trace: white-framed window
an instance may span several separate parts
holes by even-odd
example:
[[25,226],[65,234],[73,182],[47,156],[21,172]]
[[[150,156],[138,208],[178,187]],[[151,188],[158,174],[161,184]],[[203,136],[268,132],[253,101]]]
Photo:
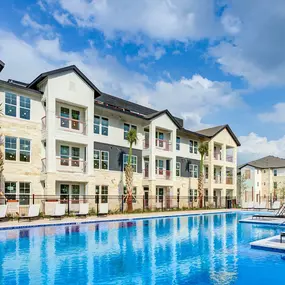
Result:
[[193,201],[197,202],[198,193],[197,189],[189,189],[189,202],[192,203]]
[[69,146],[67,146],[61,145],[60,148],[60,164],[64,166],[69,166],[70,149]]
[[189,152],[191,153],[198,154],[198,142],[193,140],[189,140]]
[[180,150],[180,146],[181,138],[180,137],[176,137],[176,150],[180,151],[178,150]]
[[76,147],[71,147],[71,165],[75,167],[79,167],[80,161],[80,148]]
[[5,139],[5,160],[14,161],[18,160],[22,162],[30,162],[31,158],[31,140],[23,138],[19,138],[6,136]]
[[180,162],[176,162],[176,176],[179,177],[181,176],[181,163]]
[[5,96],[5,115],[13,117],[16,117],[17,115],[17,95],[15,94],[10,93],[6,93]]
[[12,93],[6,92],[5,95],[5,115],[13,117],[16,117],[27,120],[30,120],[31,100],[30,98],[20,95],[21,96]]
[[19,204],[22,205],[28,205],[30,204],[31,184],[30,182],[13,182],[7,181],[9,182],[5,182],[5,195],[6,199],[11,200],[19,200]]
[[17,190],[17,182],[5,182],[5,196],[7,200],[16,200]]
[[30,182],[20,182],[19,185],[19,204],[22,205],[29,205],[30,203],[30,192],[31,188],[30,186]]
[[76,204],[80,203],[80,185],[78,184],[60,184],[60,201],[62,204],[66,204],[69,200],[72,204]]
[[20,118],[28,120],[30,120],[30,116],[31,102],[30,98],[22,96],[20,96]]
[[17,161],[16,160],[17,154],[16,156],[17,150],[17,138],[15,137],[10,137],[6,136],[5,139],[5,160]]
[[[133,168],[133,171],[136,172],[137,172],[137,156],[133,155],[132,154],[131,160],[131,164]],[[127,154],[123,154],[123,169],[125,169],[125,168],[128,163],[128,159],[129,155]]]
[[62,145],[60,147],[60,161],[61,165],[65,166],[69,166],[70,165],[73,167],[79,167],[80,165],[80,148],[78,147],[73,147]]
[[31,156],[31,144],[30,140],[26,139],[20,138],[20,161],[26,162],[30,162]]
[[64,106],[60,107],[60,126],[63,128],[70,128],[74,130],[79,130],[80,128],[80,111],[78,110],[71,109],[67,107],[62,107]]
[[97,134],[102,134],[100,135],[108,136],[109,120],[108,118],[102,117],[95,115],[94,116],[94,133]]
[[99,169],[108,170],[109,168],[109,152],[107,151],[94,150],[94,169]]
[[194,178],[198,178],[198,165],[194,164],[191,164],[189,165],[190,177]]
[[101,188],[101,203],[108,203],[108,186],[104,185],[102,185]]
[[274,169],[273,171],[273,175],[276,176],[277,176],[277,169]]
[[126,123],[124,123],[124,140],[127,140],[127,135],[130,129],[135,129],[137,132],[137,126]]

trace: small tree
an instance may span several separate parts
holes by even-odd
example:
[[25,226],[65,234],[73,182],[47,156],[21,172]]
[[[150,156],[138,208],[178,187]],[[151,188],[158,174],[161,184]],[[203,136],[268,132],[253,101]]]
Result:
[[245,192],[247,188],[246,179],[244,174],[241,174],[237,176],[237,189],[238,193],[237,193],[240,200],[240,202],[239,200],[240,203],[243,198],[241,197],[244,197]]
[[274,194],[276,199],[278,196],[280,200],[281,199],[284,203],[285,195],[285,182],[282,183],[280,182],[277,189],[273,189],[275,190],[274,192],[276,193]]
[[136,130],[131,128],[128,133],[127,136],[127,140],[130,146],[129,147],[128,161],[126,166],[125,167],[126,186],[127,190],[127,198],[126,196],[127,204],[127,210],[128,212],[132,212],[133,211],[133,207],[132,202],[133,198],[132,194],[133,188],[133,176],[132,157],[132,150],[133,144],[136,144],[138,139],[137,136],[137,132]]
[[[0,191],[2,190],[3,184],[3,179],[4,163],[4,155],[2,149],[2,145],[3,143],[2,138],[2,134],[0,134]],[[2,103],[0,103],[0,116],[4,115],[3,114],[2,109]],[[1,129],[1,125],[0,127]]]
[[199,207],[202,208],[203,206],[203,201],[204,183],[204,158],[205,156],[208,152],[208,142],[204,142],[202,143],[201,143],[198,149],[199,152],[201,157],[200,162],[200,170],[198,182],[199,204]]

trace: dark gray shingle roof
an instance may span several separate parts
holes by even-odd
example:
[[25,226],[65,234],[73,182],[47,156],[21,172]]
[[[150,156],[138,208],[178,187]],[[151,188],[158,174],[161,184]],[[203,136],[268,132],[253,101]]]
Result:
[[239,167],[240,169],[247,165],[252,166],[258,168],[266,169],[267,168],[281,168],[285,167],[285,159],[273,156],[267,156],[260,159],[249,162]]

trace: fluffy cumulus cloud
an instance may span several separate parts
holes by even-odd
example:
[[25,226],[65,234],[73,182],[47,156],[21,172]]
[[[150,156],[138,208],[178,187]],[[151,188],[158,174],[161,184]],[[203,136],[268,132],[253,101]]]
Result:
[[230,5],[228,5],[222,17],[222,21],[225,31],[232,35],[231,39],[220,43],[209,50],[210,55],[214,57],[220,65],[222,70],[230,74],[244,78],[251,86],[260,87],[271,85],[280,84],[284,85],[285,81],[284,73],[285,71],[285,55],[284,51],[285,45],[285,2],[281,0],[274,1],[274,6],[270,1],[264,0],[241,0],[237,1],[230,1]]
[[285,103],[283,102],[281,103],[277,103],[277,104],[273,106],[273,111],[260,114],[259,113],[259,117],[262,121],[267,122],[271,122],[280,124],[284,124],[285,122],[285,115],[284,117],[285,111]]
[[[163,0],[159,1],[147,0],[134,1],[130,0],[59,0],[61,9],[72,17],[79,27],[86,28],[95,28],[101,30],[108,37],[112,37],[118,33],[124,33],[135,36],[141,33],[151,38],[161,40],[174,40],[185,41],[189,39],[199,39],[209,37],[218,34],[222,25],[215,15],[215,1],[209,0]],[[57,1],[45,0],[45,1],[52,5]]]
[[285,158],[285,135],[279,139],[275,140],[269,140],[265,137],[260,136],[255,133],[251,133],[246,136],[240,136],[239,139],[241,143],[241,147],[239,149],[239,164],[248,162],[252,160],[258,159],[268,155],[272,155]]

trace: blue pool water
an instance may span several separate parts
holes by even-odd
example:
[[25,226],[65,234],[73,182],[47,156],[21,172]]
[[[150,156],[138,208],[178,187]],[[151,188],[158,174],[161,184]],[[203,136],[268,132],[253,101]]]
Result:
[[248,242],[278,234],[280,229],[273,227],[244,224],[239,224],[237,220],[244,218],[246,214],[229,213],[223,214],[159,219],[141,220],[133,222],[125,222],[90,224],[75,226],[65,226],[34,228],[18,230],[0,231],[0,284],[135,284],[139,285],[146,284],[241,284],[261,285],[266,284],[285,284],[285,261],[281,259],[282,254],[251,249]]

